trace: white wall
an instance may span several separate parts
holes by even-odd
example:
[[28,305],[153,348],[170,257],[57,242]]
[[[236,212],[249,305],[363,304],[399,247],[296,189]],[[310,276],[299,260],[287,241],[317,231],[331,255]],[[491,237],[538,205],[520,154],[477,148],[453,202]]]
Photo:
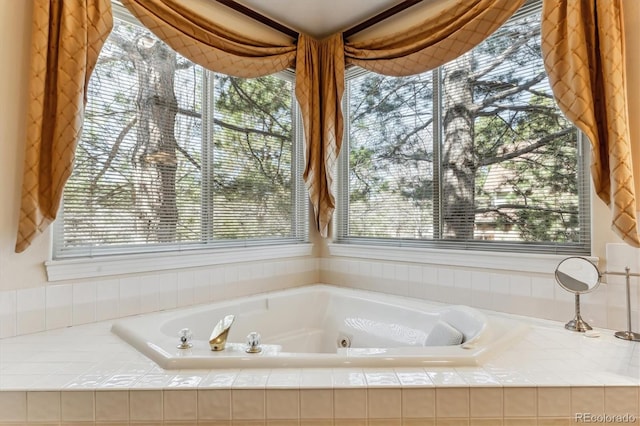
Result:
[[[317,260],[306,258],[293,259],[289,261],[267,261],[249,265],[220,265],[216,267],[169,271],[104,279],[69,281],[58,283],[47,283],[43,263],[50,258],[51,235],[47,232],[22,254],[14,254],[18,215],[25,136],[26,97],[28,90],[31,2],[22,0],[0,0],[0,64],[0,147],[0,195],[3,205],[0,211],[0,337],[8,336],[114,317],[156,309],[183,305],[250,292],[318,281]],[[629,64],[632,107],[631,117],[640,115],[640,74],[639,55],[634,54],[640,46],[640,7],[635,0],[625,0],[629,6],[629,42],[628,51],[632,59]],[[605,243],[620,241],[610,232],[608,212],[595,200],[594,215],[594,255],[605,258]],[[350,281],[330,272],[334,270],[332,260],[324,260],[324,277],[338,284],[350,285]],[[634,142],[640,140],[640,121],[631,119]],[[317,253],[326,252],[321,248]]]

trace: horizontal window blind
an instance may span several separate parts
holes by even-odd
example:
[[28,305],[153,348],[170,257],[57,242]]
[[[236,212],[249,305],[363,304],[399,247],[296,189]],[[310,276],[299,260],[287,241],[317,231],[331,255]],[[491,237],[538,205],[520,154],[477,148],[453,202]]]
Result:
[[500,29],[473,50],[433,71],[401,78],[383,76],[361,70],[352,71],[347,80],[346,108],[349,120],[339,182],[341,199],[337,232],[339,242],[419,246],[424,245],[448,248],[490,250],[518,250],[549,253],[588,253],[590,248],[588,167],[582,151],[583,138],[575,127],[565,119],[555,103],[544,68],[540,50],[540,1],[528,3]]
[[302,150],[296,147],[299,119],[295,111],[293,73],[288,73],[253,79],[241,79],[212,73],[180,56],[115,5],[117,11],[114,28],[102,51],[90,82],[82,138],[77,149],[73,174],[65,188],[62,213],[56,223],[53,254],[56,258],[105,254],[170,250],[229,245],[273,244],[307,240],[306,198],[301,177],[303,163]]

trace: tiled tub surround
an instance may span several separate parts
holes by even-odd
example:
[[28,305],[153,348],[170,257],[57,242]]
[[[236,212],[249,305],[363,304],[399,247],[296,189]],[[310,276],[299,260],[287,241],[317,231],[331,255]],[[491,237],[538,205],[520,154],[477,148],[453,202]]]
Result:
[[188,269],[180,269],[131,275],[69,281],[62,283],[50,283],[45,286],[16,290],[0,291],[0,338],[9,337],[123,317],[138,314],[194,305],[318,282],[318,258],[301,257],[266,261],[243,262]]
[[[457,254],[459,264],[438,264],[430,253],[421,253],[422,263],[398,260],[386,260],[355,257],[349,257],[350,245],[342,246],[339,250],[348,254],[320,259],[320,280],[329,284],[381,292],[452,304],[461,304],[479,308],[565,322],[573,317],[574,296],[561,288],[554,280],[554,268],[563,257],[557,256],[544,261],[538,269],[533,256],[529,260],[526,255],[512,256],[508,253],[490,253],[484,257],[492,260],[491,265],[483,266],[484,262],[476,260],[473,255],[464,252]],[[627,323],[624,277],[604,276],[600,287],[594,292],[581,296],[582,316],[592,326],[626,331]],[[624,272],[625,266],[629,266],[632,272],[640,272],[640,251],[624,244],[607,244],[606,270]],[[640,279],[631,278],[631,303],[633,324],[640,332]],[[399,249],[380,248],[381,253],[394,259],[410,258]],[[448,262],[446,252],[441,252],[439,258]],[[377,253],[368,248],[369,253]]]
[[68,424],[76,422],[103,424],[186,424],[241,425],[570,425],[575,413],[639,416],[640,399],[640,344],[613,338],[611,330],[601,330],[601,337],[590,338],[563,329],[563,323],[522,318],[532,325],[521,339],[501,354],[476,367],[288,369],[163,370],[111,333],[109,321],[9,338],[0,340],[0,424]]

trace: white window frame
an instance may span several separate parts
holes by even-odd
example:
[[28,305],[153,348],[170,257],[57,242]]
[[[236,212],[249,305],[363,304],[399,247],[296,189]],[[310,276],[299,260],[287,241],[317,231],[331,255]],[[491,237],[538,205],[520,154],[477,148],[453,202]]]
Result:
[[[267,260],[311,255],[312,246],[309,242],[308,200],[302,176],[304,165],[303,131],[300,110],[292,90],[292,131],[293,135],[292,154],[292,237],[230,240],[213,241],[204,224],[201,230],[201,242],[186,242],[171,244],[160,244],[120,246],[79,249],[59,247],[64,240],[63,218],[61,214],[53,227],[54,236],[51,251],[52,260],[45,262],[47,277],[49,281],[109,276],[114,275],[206,266],[228,263]],[[203,141],[210,141],[213,119],[213,91],[214,73],[205,69],[203,90],[206,101],[203,106]],[[113,3],[114,16],[131,24],[140,25],[123,6]],[[279,73],[279,77],[295,83],[295,72],[287,70]],[[206,200],[201,200],[202,214],[206,215]],[[203,175],[212,168],[203,163]],[[208,151],[204,145],[203,150]]]
[[[350,148],[349,133],[349,80],[360,76],[369,71],[358,68],[352,68],[346,72],[346,91],[343,101],[345,120],[344,140],[338,161],[336,185],[337,197],[336,220],[333,227],[333,242],[329,245],[330,255],[338,256],[395,261],[403,261],[443,265],[477,267],[535,272],[546,270],[553,270],[559,261],[569,255],[591,256],[591,197],[589,174],[590,154],[587,138],[578,130],[578,154],[579,169],[578,184],[580,213],[583,220],[581,234],[590,236],[587,240],[575,244],[515,243],[506,242],[458,241],[445,239],[417,240],[405,239],[352,237],[344,233],[348,228],[349,206],[349,152]],[[434,127],[434,153],[439,152],[439,146],[442,136],[440,125],[441,115],[439,98],[441,90],[441,72],[439,68],[432,71],[434,84]],[[534,0],[528,2],[515,16],[523,14],[541,6],[541,2]],[[434,170],[440,171],[440,164],[434,166]],[[509,262],[504,261],[505,257],[509,258]]]

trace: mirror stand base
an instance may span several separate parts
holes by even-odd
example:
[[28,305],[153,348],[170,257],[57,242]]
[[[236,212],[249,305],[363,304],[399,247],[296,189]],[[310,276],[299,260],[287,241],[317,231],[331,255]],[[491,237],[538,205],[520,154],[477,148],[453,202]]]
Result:
[[640,334],[632,332],[633,331],[621,331],[614,333],[615,337],[625,340],[634,341],[640,341]]
[[592,330],[592,327],[588,324],[579,316],[578,316],[564,325],[567,330],[578,332],[583,332],[587,331]]

